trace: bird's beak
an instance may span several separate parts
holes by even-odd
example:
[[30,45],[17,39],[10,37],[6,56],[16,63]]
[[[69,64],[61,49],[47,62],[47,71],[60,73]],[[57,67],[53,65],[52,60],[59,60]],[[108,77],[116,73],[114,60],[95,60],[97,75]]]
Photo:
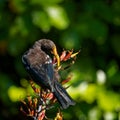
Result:
[[57,65],[59,68],[60,64],[60,59],[58,54],[57,51],[56,47],[54,47],[52,53],[53,51],[53,53],[55,56],[57,60]]

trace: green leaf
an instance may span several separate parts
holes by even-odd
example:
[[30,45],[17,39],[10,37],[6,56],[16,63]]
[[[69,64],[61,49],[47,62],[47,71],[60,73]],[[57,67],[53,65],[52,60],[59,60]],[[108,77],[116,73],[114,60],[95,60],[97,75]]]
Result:
[[25,41],[21,42],[23,40],[19,38],[14,38],[10,40],[8,45],[8,49],[7,49],[10,55],[15,56],[19,55],[25,46],[26,46]]
[[115,52],[119,57],[120,55],[120,35],[113,35],[111,38],[111,44]]
[[98,17],[96,18],[99,18],[111,23],[113,23],[114,18],[115,16],[115,12],[114,11],[109,4],[107,4],[103,1],[102,2],[101,0],[92,2],[90,1],[85,3],[84,6],[85,4],[84,8],[86,11],[87,12],[96,16]]
[[19,16],[21,17],[18,17],[16,18],[14,23],[13,24],[10,29],[10,32],[9,33],[11,37],[15,37],[15,35],[19,35],[18,34],[22,36],[24,36],[28,35],[29,31],[27,27],[27,25],[25,19],[22,18],[24,17]]
[[49,31],[51,26],[50,23],[48,15],[44,12],[42,11],[36,11],[32,13],[33,22],[37,27],[41,28],[44,32],[48,32]]
[[89,30],[89,36],[93,38],[97,43],[99,45],[100,44],[104,44],[108,34],[108,30],[106,25],[100,21],[96,19],[92,19],[88,22]]
[[82,38],[81,38],[77,32],[78,31],[73,30],[69,30],[64,33],[63,34],[61,38],[61,41],[60,42],[62,46],[66,48],[71,49],[75,48],[76,49],[80,49],[81,48],[80,44],[81,45]]
[[97,91],[96,93],[97,90],[97,86],[94,84],[88,84],[85,90],[80,92],[82,99],[84,99],[87,103],[91,103],[94,102],[94,101],[96,98],[97,93],[96,95]]
[[98,98],[98,104],[100,108],[106,111],[112,111],[116,110],[119,106],[120,105],[120,101],[118,100],[120,100],[120,96],[117,94],[111,91],[100,90],[102,91],[100,93],[99,91]]
[[14,85],[12,86],[8,89],[8,95],[11,101],[16,102],[16,101],[20,101],[21,99],[22,97],[22,99],[26,97],[26,90],[24,88],[15,86]]
[[26,10],[26,6],[28,5],[25,5],[25,1],[23,0],[10,0],[9,4],[9,8],[10,7],[12,11],[16,13],[17,11],[17,13],[21,13],[25,11]]
[[[47,6],[59,3],[63,1],[64,0],[30,0],[31,4],[36,4],[43,5]],[[46,5],[46,3],[47,3],[47,4]]]
[[69,24],[69,20],[65,11],[62,7],[58,6],[48,6],[50,7],[46,7],[45,9],[47,12],[50,18],[50,21],[53,26],[59,29],[66,29],[67,28]]

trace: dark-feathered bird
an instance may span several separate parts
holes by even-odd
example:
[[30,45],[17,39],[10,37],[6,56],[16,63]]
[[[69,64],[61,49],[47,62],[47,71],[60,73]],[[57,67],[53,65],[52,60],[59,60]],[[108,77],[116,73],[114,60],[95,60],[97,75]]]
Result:
[[56,75],[55,77],[54,68],[52,62],[52,60],[48,54],[46,53],[49,52],[49,51],[54,54],[57,60],[57,64],[59,67],[60,61],[59,56],[58,56],[56,47],[54,43],[50,40],[45,39],[41,39],[36,42],[35,43],[32,48],[30,48],[27,52],[26,51],[22,57],[22,61],[25,67],[32,78],[38,85],[40,85],[45,88],[49,89],[54,95],[57,99],[63,109],[65,109],[71,105],[74,105],[75,103],[72,99],[68,94],[66,91],[58,81]]

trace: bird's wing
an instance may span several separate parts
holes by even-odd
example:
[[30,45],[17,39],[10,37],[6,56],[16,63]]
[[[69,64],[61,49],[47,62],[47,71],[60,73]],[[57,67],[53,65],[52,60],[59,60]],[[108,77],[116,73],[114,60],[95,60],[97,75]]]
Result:
[[29,56],[23,55],[22,60],[23,63],[28,72],[32,78],[38,85],[45,86],[45,87],[51,89],[49,90],[53,91],[54,81],[54,70],[51,58],[48,56],[44,57],[47,59],[43,61],[46,61],[42,63],[41,64],[41,59],[39,59],[39,55],[35,54],[34,57],[36,60],[32,61]]
[[42,64],[38,66],[31,66],[29,69],[30,74],[31,76],[37,84],[40,84],[44,86],[49,88],[49,90],[50,88],[52,92],[53,90],[54,79],[53,81],[54,77],[53,67],[52,63],[48,63],[50,64]]

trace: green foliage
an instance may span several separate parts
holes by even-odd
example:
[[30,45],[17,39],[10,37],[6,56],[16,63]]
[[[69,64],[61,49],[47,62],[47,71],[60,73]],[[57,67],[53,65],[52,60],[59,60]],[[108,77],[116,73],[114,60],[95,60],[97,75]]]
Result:
[[[21,57],[24,51],[30,47],[37,40],[43,38],[48,38],[52,40],[56,43],[59,52],[61,54],[62,48],[67,49],[74,49],[74,51],[81,50],[74,65],[69,69],[65,76],[69,75],[68,73],[72,74],[71,82],[72,86],[68,90],[71,95],[77,102],[76,106],[70,107],[69,109],[65,110],[63,115],[66,120],[70,120],[74,119],[79,120],[102,120],[100,119],[109,120],[116,120],[120,119],[120,52],[120,37],[119,33],[120,25],[120,0],[103,0],[83,1],[74,0],[70,1],[64,0],[0,0],[0,67],[0,94],[1,92],[0,101],[1,105],[0,119],[16,119],[16,117],[21,120],[21,113],[16,112],[17,104],[16,104],[19,99],[23,98],[27,95],[26,91],[31,93],[30,87],[25,79],[28,75],[24,69],[21,62]],[[12,109],[8,109],[9,106]],[[7,114],[4,113],[7,111]],[[63,73],[64,76],[64,70]]]

